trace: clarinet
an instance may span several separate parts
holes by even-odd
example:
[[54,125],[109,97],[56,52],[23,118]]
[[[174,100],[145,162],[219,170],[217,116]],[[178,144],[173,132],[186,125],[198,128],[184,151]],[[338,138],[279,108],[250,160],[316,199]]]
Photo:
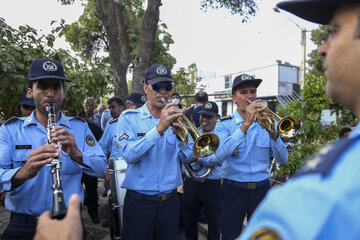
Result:
[[[61,184],[60,169],[61,167],[60,154],[59,157],[53,159],[49,166],[51,166],[52,184],[53,195],[53,199],[52,218],[58,219],[62,219],[66,214],[66,208],[62,189]],[[47,144],[56,144],[61,152],[61,144],[53,142],[52,130],[56,127],[55,114],[55,109],[53,103],[49,103],[48,107],[46,107],[48,114],[47,137]]]

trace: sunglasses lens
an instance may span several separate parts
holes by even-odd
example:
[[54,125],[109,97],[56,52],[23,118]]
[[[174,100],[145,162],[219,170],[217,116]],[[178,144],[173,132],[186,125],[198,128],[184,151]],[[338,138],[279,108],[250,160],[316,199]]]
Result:
[[162,88],[162,84],[158,83],[152,85],[153,90],[157,92],[158,91]]
[[171,83],[167,83],[163,86],[165,87],[166,91],[170,92],[172,89],[173,85]]

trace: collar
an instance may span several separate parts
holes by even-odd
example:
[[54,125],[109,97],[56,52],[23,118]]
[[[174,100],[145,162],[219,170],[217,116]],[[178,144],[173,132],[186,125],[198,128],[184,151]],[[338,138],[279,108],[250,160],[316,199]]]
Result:
[[239,125],[243,123],[244,121],[244,120],[239,113],[237,109],[233,114],[233,118],[236,124]]
[[348,137],[350,138],[354,138],[360,135],[360,123],[358,123],[355,127],[350,133]]
[[139,114],[140,112],[140,118],[143,119],[152,117],[152,116],[148,108],[146,102],[142,107],[138,108]]
[[[71,118],[70,117],[66,117],[61,111],[60,113],[60,117],[58,121],[57,120],[57,125],[64,126],[68,128],[72,128],[71,127],[69,123],[69,122]],[[38,122],[35,116],[35,111],[33,111],[30,116],[24,118],[24,127],[25,127],[32,124],[38,124]]]

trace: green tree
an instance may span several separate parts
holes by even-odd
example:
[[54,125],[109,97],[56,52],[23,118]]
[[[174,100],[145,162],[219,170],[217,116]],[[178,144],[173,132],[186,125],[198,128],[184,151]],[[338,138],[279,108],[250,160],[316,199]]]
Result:
[[[295,144],[294,152],[289,154],[289,162],[285,165],[281,166],[279,175],[292,175],[306,160],[320,149],[323,145],[336,139],[339,131],[345,125],[353,125],[357,122],[355,115],[337,103],[326,94],[326,80],[324,76],[322,67],[324,58],[318,55],[315,49],[310,55],[308,63],[310,67],[309,72],[306,76],[304,89],[300,92],[301,98],[286,106],[280,110],[281,115],[293,115],[299,118],[302,123],[300,132],[296,138],[299,142]],[[319,47],[327,40],[330,35],[329,26],[321,26],[320,28],[313,31],[311,35],[312,41]],[[333,122],[329,125],[324,126],[321,121],[323,110],[330,110],[336,117],[336,122]]]
[[1,109],[0,114],[0,118],[5,119],[9,118],[14,115],[19,115],[14,106],[18,102],[23,91],[27,89],[27,72],[32,61],[38,58],[50,58],[58,61],[62,63],[67,77],[75,81],[66,85],[66,96],[63,109],[71,114],[78,114],[82,109],[82,105],[83,99],[87,96],[92,96],[96,98],[104,95],[110,91],[108,87],[111,77],[111,72],[107,71],[106,63],[100,60],[95,60],[94,64],[82,63],[77,59],[73,57],[66,51],[62,49],[57,50],[53,49],[53,44],[56,37],[51,34],[47,35],[39,34],[36,30],[29,26],[20,26],[18,30],[14,29],[6,24],[5,20],[0,18],[0,65],[0,95],[1,93],[0,103]]
[[[179,68],[176,73],[172,74],[173,78],[177,83],[176,87],[176,91],[181,95],[182,95],[194,94],[195,86],[196,88],[196,83],[200,81],[196,64],[192,62],[187,68],[187,69],[183,67]],[[183,107],[188,107],[192,104],[192,100],[183,98],[182,103]]]

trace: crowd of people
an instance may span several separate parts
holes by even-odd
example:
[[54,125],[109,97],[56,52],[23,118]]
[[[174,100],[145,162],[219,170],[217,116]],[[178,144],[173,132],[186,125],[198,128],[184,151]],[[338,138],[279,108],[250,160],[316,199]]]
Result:
[[[195,94],[194,104],[190,109],[182,108],[181,93],[176,92],[176,82],[167,66],[160,64],[150,65],[145,74],[143,88],[145,94],[134,92],[125,101],[117,97],[110,98],[106,104],[96,104],[94,97],[87,97],[83,102],[84,111],[80,116],[68,117],[61,110],[65,96],[65,85],[73,81],[66,78],[61,63],[46,58],[34,60],[29,67],[27,88],[18,104],[21,108],[22,116],[9,119],[0,129],[0,191],[5,199],[5,208],[12,213],[2,239],[87,239],[80,211],[81,202],[86,207],[93,223],[99,224],[97,178],[105,178],[105,197],[109,191],[109,158],[127,162],[126,174],[121,186],[127,191],[123,202],[122,231],[121,239],[159,239],[170,240],[179,238],[179,225],[184,225],[184,239],[198,239],[198,218],[203,212],[208,226],[207,239],[359,239],[360,229],[357,224],[358,214],[358,188],[356,184],[359,174],[357,156],[359,140],[359,127],[345,128],[339,133],[340,140],[326,146],[304,164],[291,179],[281,187],[270,190],[270,165],[272,158],[282,165],[288,162],[287,149],[277,129],[278,123],[272,117],[264,116],[265,107],[257,97],[257,88],[261,86],[262,80],[247,74],[237,75],[232,84],[232,100],[236,107],[234,113],[221,118],[216,102],[210,101],[206,92],[200,91]],[[324,65],[328,94],[358,115],[357,97],[358,77],[356,72],[360,48],[360,3],[352,0],[287,0],[279,3],[278,7],[293,13],[305,19],[322,24],[329,24],[333,35],[319,48],[319,55],[325,57]],[[53,220],[53,212],[63,201],[67,207],[66,217]],[[50,105],[54,106],[56,127],[50,129]],[[60,161],[60,175],[56,176],[54,159]],[[206,176],[197,175],[200,170],[207,170]],[[195,137],[194,131],[199,131],[202,137]],[[244,218],[248,223],[244,231]],[[52,139],[57,144],[50,144]]]

